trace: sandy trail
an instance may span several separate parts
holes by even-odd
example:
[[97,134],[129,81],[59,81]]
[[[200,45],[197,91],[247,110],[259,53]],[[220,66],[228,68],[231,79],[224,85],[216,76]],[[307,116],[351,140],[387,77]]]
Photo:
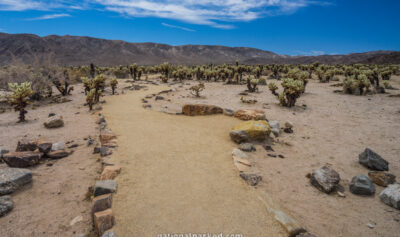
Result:
[[163,233],[239,233],[246,237],[267,236],[284,236],[285,232],[279,224],[267,213],[266,208],[257,197],[256,191],[245,184],[239,177],[233,166],[230,152],[234,145],[229,139],[228,132],[238,121],[232,118],[223,116],[188,117],[171,115],[143,109],[140,99],[146,95],[165,89],[161,87],[152,87],[147,91],[134,92],[116,97],[109,97],[103,111],[110,127],[118,135],[119,145],[118,151],[113,154],[113,161],[122,166],[122,174],[117,178],[118,184],[118,193],[114,196],[113,211],[116,217],[116,224],[114,228],[118,236],[126,237],[131,236],[156,236]]

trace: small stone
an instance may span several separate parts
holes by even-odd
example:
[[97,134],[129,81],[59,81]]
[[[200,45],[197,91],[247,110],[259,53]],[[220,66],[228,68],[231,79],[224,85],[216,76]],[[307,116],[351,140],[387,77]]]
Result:
[[363,175],[360,175],[353,177],[349,185],[350,191],[354,194],[359,195],[363,195],[367,196],[372,195],[375,193],[375,188],[373,183],[367,176]]
[[62,142],[56,142],[58,143],[53,143],[51,149],[51,151],[56,151],[65,150],[65,144]]
[[100,195],[117,192],[116,191],[117,189],[117,182],[113,180],[100,180],[96,182],[94,190],[94,196],[96,197]]
[[271,128],[271,131],[276,137],[279,136],[280,132],[280,125],[278,121],[270,121],[268,122]]
[[284,158],[285,158],[283,155],[279,154],[278,157],[283,159]]
[[238,147],[240,150],[248,152],[256,151],[256,149],[253,144],[249,143],[241,143]]
[[368,175],[374,183],[380,186],[386,187],[390,184],[392,184],[396,182],[396,176],[386,171],[371,171],[367,173],[369,174]]
[[72,221],[71,219],[70,226],[72,226],[79,222],[83,220],[83,217],[82,216],[79,216],[75,217]]
[[382,191],[379,195],[381,201],[387,205],[400,210],[400,183],[396,183],[390,185]]
[[103,109],[101,105],[96,105],[98,106],[95,106],[94,110],[99,111]]
[[6,167],[4,168],[0,168],[0,195],[4,195],[13,193],[15,191],[21,187],[31,182],[32,182],[32,173],[30,170],[26,169],[12,168]]
[[100,154],[102,157],[107,156],[112,154],[112,150],[105,146],[102,146],[100,149]]
[[371,229],[373,229],[375,226],[373,224],[369,223],[366,225]]
[[315,171],[311,174],[310,181],[311,184],[321,191],[327,193],[331,193],[337,186],[339,184],[340,178],[339,174],[334,170],[326,166],[324,166],[319,169]]
[[294,133],[293,132],[292,128],[284,128],[284,132],[287,133],[292,134],[290,133]]
[[0,217],[4,216],[12,210],[14,206],[14,204],[11,198],[12,197],[7,195],[5,196],[0,196]]
[[67,147],[70,149],[76,148],[79,147],[79,144],[75,144],[77,143],[73,144]]
[[121,167],[119,166],[106,166],[103,170],[102,174],[101,175],[100,180],[106,180],[113,179],[120,174],[121,170]]
[[39,151],[45,154],[46,154],[51,151],[52,146],[53,144],[49,142],[43,141],[38,141],[37,148],[38,146]]
[[239,144],[244,142],[248,142],[250,140],[250,136],[248,135],[246,131],[242,130],[233,130],[230,132],[230,136],[231,138],[234,142]]
[[156,102],[158,100],[164,100],[164,97],[162,96],[156,96],[155,98]]
[[370,149],[368,148],[367,148],[360,154],[359,155],[359,163],[372,170],[383,171],[387,171],[389,170],[388,166],[388,162],[385,160],[379,155]]
[[116,135],[110,132],[101,132],[99,136],[100,141],[102,145],[108,143],[113,140],[117,138]]
[[100,212],[96,212],[94,215],[94,222],[96,230],[99,236],[102,236],[106,230],[111,229],[113,226],[115,222],[113,214],[111,209],[108,209]]
[[293,128],[293,124],[289,121],[286,121],[284,125],[286,129],[287,128],[293,129],[291,128]]
[[256,186],[262,179],[262,177],[258,175],[254,174],[252,174],[240,173],[240,177],[244,180],[245,180],[247,184],[249,184],[251,186]]
[[234,148],[232,152],[232,154],[235,158],[236,157],[244,159],[248,159],[248,156],[242,151],[240,149]]
[[307,232],[302,232],[304,233],[301,233],[295,236],[296,237],[315,237],[317,236]]
[[45,123],[44,121],[44,126],[49,129],[62,127],[64,126],[64,122],[62,116],[60,116],[54,115],[56,116],[52,116],[47,119]]
[[112,194],[103,194],[105,195],[101,195],[94,198],[92,202],[93,204],[92,210],[92,214],[97,213],[95,212],[103,211],[112,207]]
[[337,193],[339,197],[344,197],[342,198],[346,197],[344,193],[339,191],[337,191]]
[[94,154],[99,154],[100,153],[100,149],[102,148],[96,146],[95,148],[94,146],[93,153]]
[[234,116],[234,111],[229,109],[224,109],[223,112],[224,115],[229,116]]
[[265,145],[264,148],[266,151],[272,151],[273,152],[274,151],[272,147],[269,145]]
[[103,237],[116,237],[116,235],[113,230],[109,230],[105,232],[102,236]]
[[50,113],[49,112],[48,117],[52,117],[56,115],[55,113]]
[[277,156],[278,155],[272,154],[267,154],[269,157],[276,158]]
[[99,124],[106,123],[106,121],[104,117],[99,117],[96,122],[96,124]]
[[18,168],[24,168],[38,164],[43,155],[43,153],[37,152],[26,151],[24,152],[12,152],[4,155],[3,158],[4,161],[8,166]]
[[2,158],[4,154],[10,153],[9,152],[9,151],[0,147],[0,158]]

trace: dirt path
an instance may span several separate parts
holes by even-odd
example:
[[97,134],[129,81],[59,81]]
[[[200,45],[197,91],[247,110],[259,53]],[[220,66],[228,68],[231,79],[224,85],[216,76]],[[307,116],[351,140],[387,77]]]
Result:
[[134,92],[116,97],[108,98],[103,111],[107,119],[109,127],[118,135],[119,147],[112,158],[114,162],[122,166],[122,174],[117,178],[118,184],[118,193],[114,196],[113,209],[116,219],[116,224],[114,228],[118,236],[154,236],[165,233],[189,233],[242,234],[247,237],[266,236],[284,236],[286,232],[282,228],[267,212],[265,207],[257,197],[256,192],[241,180],[233,166],[230,153],[234,145],[229,141],[228,130],[239,122],[232,118],[224,116],[190,117],[170,115],[143,109],[140,100],[146,95],[164,89],[160,87],[153,87],[148,91]]

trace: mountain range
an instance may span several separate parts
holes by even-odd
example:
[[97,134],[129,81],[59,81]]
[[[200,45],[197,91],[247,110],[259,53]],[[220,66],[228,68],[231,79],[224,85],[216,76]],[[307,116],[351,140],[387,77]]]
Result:
[[326,64],[352,64],[357,63],[380,64],[400,64],[400,51],[375,51],[342,55],[296,56],[280,55],[273,52],[247,47],[230,47],[214,45],[191,45],[173,46],[165,44],[151,43],[131,43],[119,40],[109,40],[89,37],[75,36],[59,36],[53,35],[42,37],[31,34],[14,34],[0,33],[0,65],[7,65],[15,63],[33,64],[36,63],[47,63],[56,64],[64,66],[75,65],[86,65],[92,63],[101,66],[106,66],[125,65],[135,63],[142,65],[152,65],[167,62],[174,64],[182,64],[189,65],[214,63],[212,64],[234,63],[237,59],[240,63],[247,64],[297,64],[312,63],[316,61]]

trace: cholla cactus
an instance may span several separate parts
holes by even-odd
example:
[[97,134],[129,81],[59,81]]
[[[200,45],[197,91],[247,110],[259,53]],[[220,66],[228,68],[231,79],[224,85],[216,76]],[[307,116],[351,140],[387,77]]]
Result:
[[95,102],[96,93],[96,89],[92,88],[94,89],[91,89],[86,95],[86,101],[89,107],[90,111],[93,109],[93,106]]
[[258,80],[253,78],[249,76],[247,79],[247,87],[249,92],[254,92],[258,90],[257,86],[258,84]]
[[344,81],[343,82],[343,92],[347,94],[354,94],[354,91],[355,93],[357,87],[357,83],[355,79],[354,80],[354,76],[349,76],[351,77],[346,77]]
[[283,93],[279,94],[278,97],[279,100],[281,105],[284,106],[288,107],[292,107],[295,105],[296,101],[304,91],[304,85],[303,81],[299,80],[295,80],[290,78],[284,78],[286,79],[282,79],[282,86],[284,89]]
[[191,93],[197,97],[200,97],[200,92],[204,90],[205,89],[205,85],[202,83],[198,83],[200,84],[190,87]]
[[15,111],[19,111],[19,122],[24,122],[25,120],[25,115],[27,112],[25,109],[28,104],[30,103],[29,101],[29,97],[34,93],[31,87],[33,83],[29,82],[25,82],[20,84],[14,83],[9,83],[8,85],[12,93],[9,97],[9,103],[13,106],[14,106]]
[[268,86],[269,90],[271,91],[273,95],[278,96],[278,93],[277,95],[276,90],[278,90],[278,89],[277,85],[273,82],[270,82]]
[[160,67],[161,73],[163,74],[161,78],[164,83],[168,82],[170,69],[171,69],[169,64],[170,63],[166,62],[160,65]]
[[111,78],[110,81],[110,86],[112,90],[112,94],[114,95],[115,94],[115,90],[118,84],[118,82],[116,78]]

